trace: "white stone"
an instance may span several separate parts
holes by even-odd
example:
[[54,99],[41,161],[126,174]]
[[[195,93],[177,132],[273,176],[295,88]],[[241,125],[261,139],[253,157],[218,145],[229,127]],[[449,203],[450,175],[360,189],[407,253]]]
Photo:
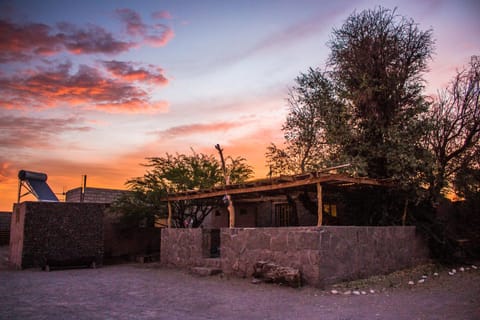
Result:
[[424,283],[425,281],[425,279],[422,279],[418,280],[418,283]]
[[346,291],[342,294],[346,295],[350,295],[351,293],[351,291],[349,290]]
[[465,270],[464,267],[460,267],[462,268],[458,269],[462,272],[466,271]]
[[472,265],[472,267],[471,265],[472,269],[475,269],[476,271],[477,267],[476,265]]
[[366,295],[368,293],[365,291],[361,291],[362,296],[363,295]]
[[339,293],[337,290],[331,290],[331,294],[334,294],[335,295]]
[[361,294],[360,291],[355,290],[354,292],[353,290],[353,294],[356,295],[360,295]]
[[436,277],[439,275],[436,271],[433,275]]
[[422,275],[422,279],[427,279],[429,277],[426,275]]
[[409,281],[408,284],[410,285],[414,285],[414,281]]
[[375,292],[375,290],[371,289],[368,291],[372,294],[376,293]]
[[452,276],[456,273],[450,272],[448,272],[449,275]]

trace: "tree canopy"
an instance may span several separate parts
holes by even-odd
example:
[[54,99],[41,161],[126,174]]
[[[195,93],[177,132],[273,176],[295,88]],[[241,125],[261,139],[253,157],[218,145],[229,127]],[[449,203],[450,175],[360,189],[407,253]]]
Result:
[[282,163],[296,164],[288,170],[297,172],[345,163],[353,163],[350,172],[375,178],[393,178],[404,182],[412,177],[422,163],[420,156],[422,152],[419,143],[425,128],[423,115],[429,107],[422,93],[424,86],[422,75],[427,69],[427,64],[433,52],[432,30],[422,31],[413,20],[398,15],[396,11],[379,7],[375,9],[352,14],[340,29],[334,29],[329,45],[331,52],[324,70],[313,68],[298,77],[290,95],[288,116],[284,127],[285,149],[272,144],[267,151],[267,162],[272,168],[282,170]]
[[[114,207],[116,211],[121,213],[124,221],[131,225],[133,221],[146,218],[150,221],[167,216],[167,207],[164,200],[168,194],[191,190],[201,190],[223,185],[225,180],[221,164],[214,156],[201,153],[197,153],[192,150],[192,154],[167,154],[163,157],[155,157],[147,158],[147,163],[143,165],[148,169],[143,176],[130,179],[127,184],[132,192],[115,203]],[[198,227],[215,206],[220,204],[220,199],[192,200],[176,201],[171,204],[173,213],[172,222],[175,227]],[[226,166],[226,171],[231,183],[240,183],[253,176],[253,171],[244,158],[239,157],[235,158],[229,156],[225,158]]]

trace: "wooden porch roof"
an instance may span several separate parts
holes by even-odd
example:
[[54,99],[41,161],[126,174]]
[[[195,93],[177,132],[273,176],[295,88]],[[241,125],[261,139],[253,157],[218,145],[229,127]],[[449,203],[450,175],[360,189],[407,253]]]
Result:
[[357,184],[363,185],[384,186],[389,186],[388,181],[362,177],[354,177],[338,174],[333,174],[318,172],[291,176],[282,176],[273,178],[254,180],[239,184],[225,186],[221,186],[209,189],[201,190],[193,190],[171,194],[164,200],[167,201],[192,200],[210,198],[222,196],[226,194],[235,195],[264,192],[286,189],[318,184],[330,186],[345,186]]

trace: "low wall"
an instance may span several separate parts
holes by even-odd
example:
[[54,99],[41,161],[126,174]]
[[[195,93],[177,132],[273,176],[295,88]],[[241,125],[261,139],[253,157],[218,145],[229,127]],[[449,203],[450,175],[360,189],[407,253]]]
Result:
[[203,259],[204,254],[203,243],[203,229],[199,228],[177,229],[164,228],[161,233],[161,241],[160,248],[161,246],[160,259],[161,263],[170,266],[184,268],[188,268],[194,266],[199,265]]
[[[253,266],[258,261],[269,261],[280,265],[299,269],[305,282],[311,285],[319,287],[341,281],[357,279],[390,272],[419,264],[427,261],[429,253],[425,243],[416,232],[414,227],[350,227],[326,226],[322,227],[246,228],[221,229],[220,239],[221,245],[220,250],[221,266],[224,273],[247,278],[253,274]],[[201,266],[205,258],[209,257],[208,248],[210,239],[207,229],[163,229],[161,237],[161,263],[182,268]]]
[[262,260],[270,261],[283,266],[287,266],[299,269],[306,283],[319,287],[340,281],[356,279],[378,274],[382,274],[419,264],[428,259],[428,250],[422,239],[415,233],[415,227],[326,227],[255,228],[237,229],[222,229],[221,236],[221,252],[223,273],[232,274],[244,277],[252,275],[255,262]]
[[94,258],[97,264],[103,264],[103,218],[106,204],[82,203],[38,202],[24,202],[15,206],[11,221],[10,252],[10,263],[19,268],[38,267],[43,267],[47,261],[65,262],[81,260],[85,258]]

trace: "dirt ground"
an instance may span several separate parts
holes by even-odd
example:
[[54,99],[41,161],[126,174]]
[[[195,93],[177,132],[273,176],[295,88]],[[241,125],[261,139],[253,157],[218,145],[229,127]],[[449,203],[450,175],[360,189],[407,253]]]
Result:
[[322,290],[310,287],[295,289],[266,283],[252,284],[250,279],[229,278],[224,276],[198,277],[182,271],[163,268],[156,264],[130,264],[107,266],[95,269],[75,269],[46,272],[36,269],[18,271],[5,269],[5,259],[8,248],[2,247],[0,269],[0,319],[328,319],[480,319],[480,270],[467,266],[457,266],[455,271],[434,265],[427,265],[389,275],[334,285]]

